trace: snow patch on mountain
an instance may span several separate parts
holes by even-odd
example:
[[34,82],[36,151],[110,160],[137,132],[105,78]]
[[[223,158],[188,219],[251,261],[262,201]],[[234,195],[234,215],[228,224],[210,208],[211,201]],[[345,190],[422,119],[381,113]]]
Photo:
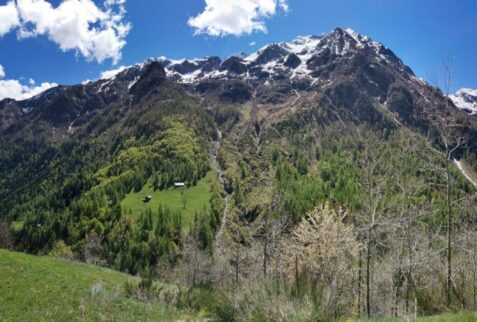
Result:
[[459,90],[454,94],[449,96],[456,106],[458,108],[465,111],[471,115],[477,115],[477,90],[475,89],[463,88]]
[[309,64],[321,54],[325,56],[330,54],[336,57],[352,56],[357,50],[368,49],[380,60],[390,63],[390,51],[383,45],[350,29],[345,30],[338,28],[330,33],[317,36],[300,36],[289,42],[273,43],[260,48],[257,52],[232,56],[222,61],[216,56],[211,65],[210,57],[201,59],[183,60],[173,60],[162,57],[159,59],[166,71],[168,77],[182,83],[191,84],[210,79],[224,79],[240,75],[241,79],[262,79],[264,83],[271,80],[277,76],[285,77],[292,80],[296,78],[305,78],[314,79],[313,74],[315,67]]
[[[312,85],[321,84],[326,80],[321,78],[321,70],[337,59],[350,59],[359,52],[365,55],[372,55],[377,63],[384,62],[404,71],[405,66],[391,51],[381,44],[350,29],[337,28],[331,32],[319,35],[299,36],[288,42],[275,43],[269,44],[250,54],[240,54],[229,57],[224,60],[215,56],[196,59],[170,59],[165,57],[151,58],[140,64],[129,66],[122,66],[116,69],[102,72],[97,81],[86,82],[82,84],[98,94],[103,93],[110,94],[116,91],[127,93],[138,80],[144,68],[152,62],[159,62],[164,69],[168,78],[176,82],[186,84],[196,84],[206,81],[221,81],[233,79],[257,82],[264,84],[271,84],[276,80],[307,80]],[[472,111],[477,111],[476,107],[472,105]],[[423,82],[416,78],[412,81]]]

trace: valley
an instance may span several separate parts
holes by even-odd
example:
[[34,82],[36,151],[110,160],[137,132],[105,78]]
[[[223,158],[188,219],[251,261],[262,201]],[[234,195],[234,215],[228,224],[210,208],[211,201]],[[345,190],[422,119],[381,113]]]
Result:
[[[337,28],[321,36],[301,36],[291,41],[270,44],[251,54],[186,60],[159,58],[121,69],[105,78],[71,86],[58,86],[23,101],[0,100],[0,249],[0,268],[7,281],[0,297],[0,312],[9,312],[4,319],[107,320],[319,321],[337,320],[366,321],[376,319],[431,321],[474,319],[477,308],[476,256],[477,164],[477,123],[467,91],[456,99],[419,78],[388,47],[350,29]],[[465,98],[467,107],[458,106]]]

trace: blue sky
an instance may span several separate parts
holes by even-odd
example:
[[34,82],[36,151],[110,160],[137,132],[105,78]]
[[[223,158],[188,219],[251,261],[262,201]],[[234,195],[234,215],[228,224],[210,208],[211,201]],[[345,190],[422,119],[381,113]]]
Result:
[[[209,9],[216,9],[210,17],[202,16],[207,3],[202,0],[107,0],[109,7],[102,1],[93,1],[101,13],[94,13],[98,16],[110,9],[113,13],[94,22],[87,28],[110,28],[116,35],[115,39],[89,41],[96,34],[78,35],[80,41],[66,37],[70,30],[67,24],[52,25],[53,13],[58,13],[57,20],[70,15],[65,5],[62,12],[54,11],[61,3],[70,2],[72,9],[93,0],[35,0],[46,4],[51,3],[51,8],[37,7],[45,12],[44,20],[37,19],[33,0],[16,0],[21,21],[2,28],[2,7],[11,1],[0,0],[0,63],[5,73],[3,80],[15,80],[25,85],[30,78],[35,80],[35,86],[43,82],[53,82],[61,84],[73,84],[89,79],[96,79],[102,71],[140,62],[150,57],[190,58],[214,55],[225,57],[238,52],[251,52],[270,42],[288,41],[299,35],[318,34],[331,31],[336,27],[350,28],[381,42],[392,50],[419,76],[426,79],[442,70],[442,62],[448,58],[452,58],[455,71],[453,89],[464,87],[477,88],[477,0],[329,0],[239,0],[252,3],[264,3],[254,21],[262,24],[239,30],[226,30],[227,18],[220,13],[230,0],[208,0]],[[225,29],[215,30],[216,36],[212,27],[225,22]],[[201,17],[195,24],[190,21],[191,17]],[[91,7],[84,13],[91,14]],[[115,20],[113,27],[107,24]],[[95,49],[105,44],[105,48]]]

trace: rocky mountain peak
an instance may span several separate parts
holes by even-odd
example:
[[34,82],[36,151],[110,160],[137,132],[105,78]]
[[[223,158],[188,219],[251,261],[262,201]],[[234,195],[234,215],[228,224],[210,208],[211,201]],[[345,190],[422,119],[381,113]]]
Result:
[[304,36],[299,36],[291,41],[287,42],[269,44],[263,47],[255,53],[232,56],[222,61],[217,57],[211,57],[203,59],[183,60],[175,60],[161,59],[163,65],[169,78],[185,84],[196,84],[206,80],[216,79],[221,80],[228,80],[237,78],[265,83],[271,82],[277,79],[301,79],[306,78],[312,81],[318,77],[317,69],[339,58],[350,58],[359,53],[371,57],[379,62],[393,65],[404,72],[413,73],[389,49],[377,42],[350,29],[337,28],[328,34]]
[[471,115],[477,115],[477,90],[468,88],[462,88],[452,95],[450,97],[456,106],[458,108],[466,112]]

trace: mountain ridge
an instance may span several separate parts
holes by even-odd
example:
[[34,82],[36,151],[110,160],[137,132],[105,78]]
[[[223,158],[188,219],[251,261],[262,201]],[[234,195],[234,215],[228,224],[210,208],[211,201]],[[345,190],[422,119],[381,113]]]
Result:
[[[59,86],[48,90],[32,98],[19,102],[7,99],[0,102],[0,114],[4,115],[0,129],[7,127],[21,117],[30,113],[39,106],[67,105],[91,106],[86,109],[67,111],[70,115],[65,117],[65,122],[69,123],[68,128],[75,124],[75,120],[92,109],[104,108],[127,98],[130,90],[139,79],[144,68],[153,62],[159,62],[164,69],[168,78],[175,82],[182,84],[191,91],[197,94],[218,92],[218,96],[229,101],[237,100],[241,102],[251,99],[253,93],[252,88],[258,89],[276,86],[294,95],[294,91],[309,90],[313,88],[319,90],[333,83],[333,73],[340,60],[356,65],[363,64],[363,60],[368,60],[365,75],[370,81],[383,86],[380,100],[385,100],[388,85],[392,82],[387,75],[392,74],[379,69],[396,69],[406,81],[413,83],[416,92],[420,92],[427,84],[416,76],[393,52],[383,45],[350,29],[335,28],[332,32],[318,36],[300,36],[289,42],[268,44],[256,52],[245,56],[231,56],[223,60],[217,57],[188,60],[170,60],[165,58],[149,59],[142,63],[119,69],[117,74],[93,82],[68,86]],[[71,97],[77,102],[64,103]],[[374,74],[379,74],[380,79],[373,79]],[[373,71],[375,65],[381,67]],[[61,108],[58,113],[66,113]]]

